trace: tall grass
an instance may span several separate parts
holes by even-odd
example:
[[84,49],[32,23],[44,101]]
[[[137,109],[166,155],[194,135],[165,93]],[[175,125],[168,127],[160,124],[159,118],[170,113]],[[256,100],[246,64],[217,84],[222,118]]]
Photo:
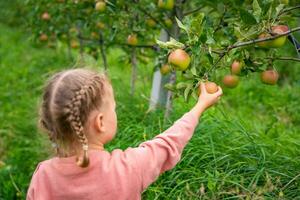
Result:
[[[185,149],[180,162],[174,169],[165,173],[143,193],[143,199],[281,199],[300,199],[300,101],[300,86],[295,81],[293,87],[287,84],[280,86],[268,86],[260,84],[258,78],[256,73],[247,79],[243,80],[240,86],[233,90],[224,90],[224,95],[220,103],[204,113],[192,139]],[[42,86],[46,78],[55,71],[71,67],[75,64],[68,59],[64,48],[52,49],[41,47],[34,47],[26,35],[15,29],[0,25],[0,67],[1,71],[0,86],[0,159],[5,163],[0,169],[0,199],[24,199],[31,176],[38,162],[48,158],[51,151],[46,137],[36,129],[38,101],[42,91]],[[116,139],[106,147],[109,151],[115,148],[125,149],[130,146],[135,146],[163,131],[192,106],[194,102],[185,103],[182,99],[176,99],[174,103],[174,110],[170,122],[163,124],[163,111],[159,110],[152,113],[147,113],[151,79],[151,65],[139,65],[139,75],[136,95],[132,97],[129,92],[130,66],[116,58],[125,54],[115,49],[109,56],[109,72],[113,85],[117,102],[118,124],[118,133]],[[99,67],[101,64],[87,57],[85,62]]]

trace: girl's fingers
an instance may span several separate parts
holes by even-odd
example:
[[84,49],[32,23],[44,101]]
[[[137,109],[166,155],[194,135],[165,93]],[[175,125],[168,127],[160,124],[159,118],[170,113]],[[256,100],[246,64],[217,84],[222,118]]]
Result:
[[223,93],[222,89],[219,85],[218,87],[218,91],[216,93],[217,96],[221,96]]
[[205,83],[203,82],[201,82],[200,85],[201,91],[205,92],[206,93]]

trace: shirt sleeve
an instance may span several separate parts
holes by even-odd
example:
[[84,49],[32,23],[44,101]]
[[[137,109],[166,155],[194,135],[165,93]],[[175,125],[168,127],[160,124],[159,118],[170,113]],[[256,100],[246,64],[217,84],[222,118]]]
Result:
[[140,178],[142,183],[142,191],[153,182],[156,180],[159,175],[165,171],[172,169],[178,162],[180,160],[183,149],[187,143],[191,138],[198,123],[197,117],[191,112],[184,114],[184,116],[178,120],[168,129],[162,133],[158,135],[153,139],[145,142],[141,144],[137,148],[133,148],[131,152],[135,155],[138,173],[140,174]]
[[28,189],[26,197],[26,200],[32,200],[36,199],[35,196],[35,188],[34,190],[36,183],[36,177],[41,164],[42,163],[39,163],[34,172],[32,176],[32,177],[29,188]]

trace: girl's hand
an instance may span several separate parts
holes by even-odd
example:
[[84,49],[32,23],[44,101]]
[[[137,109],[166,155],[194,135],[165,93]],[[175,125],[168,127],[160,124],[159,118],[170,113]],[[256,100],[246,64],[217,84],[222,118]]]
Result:
[[206,109],[213,105],[214,104],[219,100],[221,95],[223,94],[222,89],[219,85],[218,88],[217,92],[211,94],[207,92],[204,81],[203,83],[202,81],[200,85],[201,92],[199,97],[198,100],[197,104],[201,104]]
[[208,93],[205,86],[205,83],[202,82],[200,85],[201,91],[200,96],[199,96],[197,104],[192,108],[191,112],[199,119],[199,118],[204,111],[208,108],[214,104],[219,100],[221,95],[222,95],[222,88],[218,86],[218,91],[212,94]]

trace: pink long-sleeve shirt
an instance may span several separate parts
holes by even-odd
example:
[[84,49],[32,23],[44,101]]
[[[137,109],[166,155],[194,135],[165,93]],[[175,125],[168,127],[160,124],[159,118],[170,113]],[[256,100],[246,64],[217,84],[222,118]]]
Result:
[[87,168],[81,168],[76,165],[75,161],[75,157],[60,158],[56,157],[39,163],[33,175],[27,195],[27,200],[94,200],[98,199],[105,200],[136,200],[141,199],[141,193],[153,182],[154,182],[161,173],[174,167],[180,159],[183,148],[191,138],[198,121],[197,117],[190,111],[177,121],[168,129],[151,140],[142,143],[136,148],[129,148],[123,151],[118,149],[111,152],[93,150],[89,150],[90,164]]

